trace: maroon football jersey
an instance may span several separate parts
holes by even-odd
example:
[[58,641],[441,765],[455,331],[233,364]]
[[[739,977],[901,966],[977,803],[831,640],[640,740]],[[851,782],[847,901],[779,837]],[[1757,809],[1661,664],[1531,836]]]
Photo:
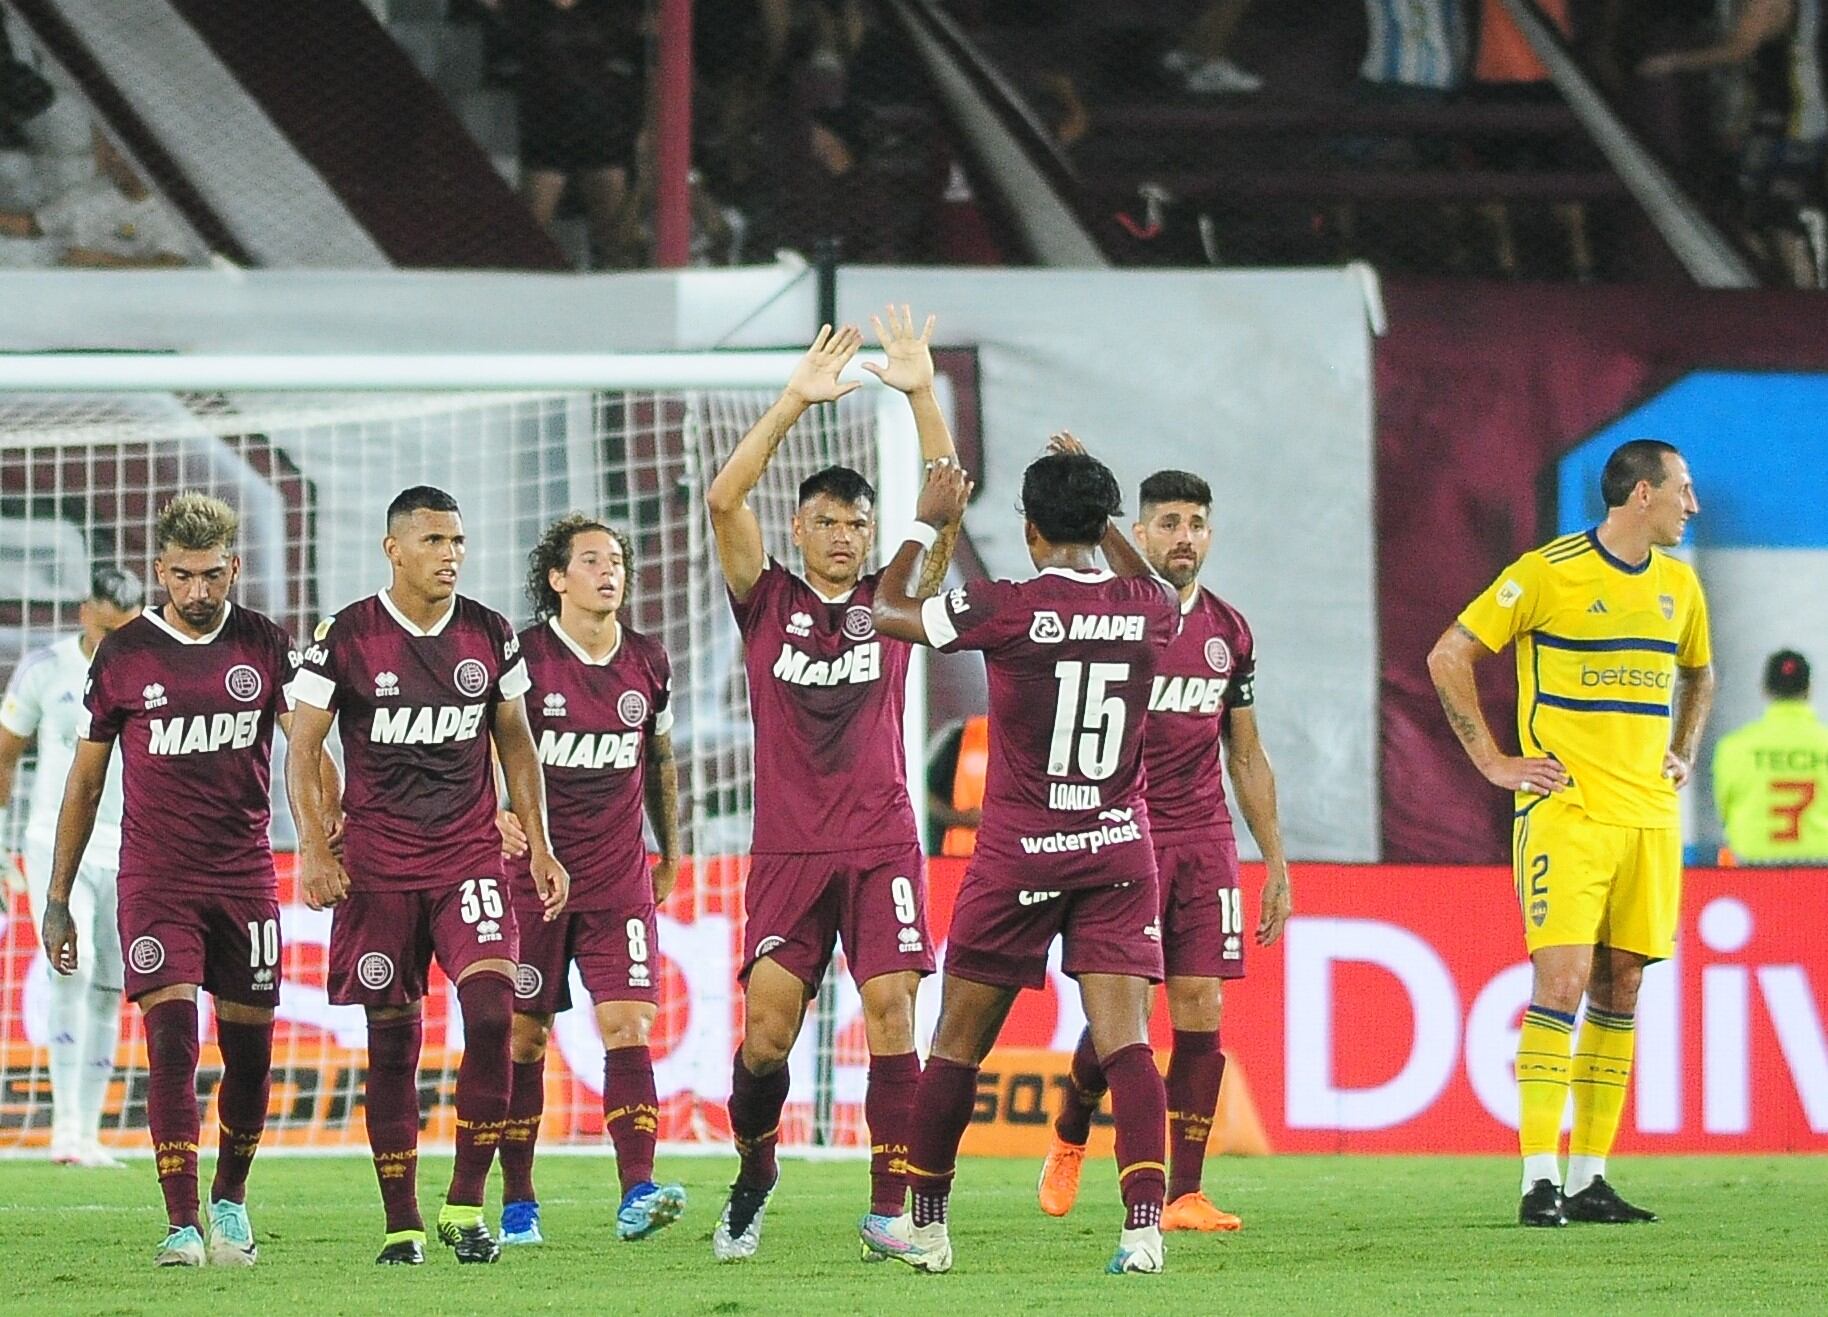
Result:
[[123,898],[153,885],[201,892],[274,893],[275,879],[268,838],[272,740],[276,717],[288,708],[285,691],[298,659],[284,630],[262,614],[231,605],[217,630],[197,640],[178,632],[154,608],[108,635],[97,648],[86,687],[84,740],[119,743],[124,775],[120,887]]
[[867,575],[843,598],[828,602],[803,580],[771,559],[745,602],[730,601],[743,638],[755,747],[753,853],[823,853],[918,843],[908,791],[903,742],[903,717],[910,646],[875,632],[871,606],[879,574]]
[[1254,700],[1255,655],[1252,634],[1242,614],[1209,590],[1199,587],[1184,612],[1181,631],[1165,650],[1152,686],[1144,747],[1150,824],[1155,837],[1188,832],[1231,833],[1232,825],[1220,763],[1220,732],[1229,709],[1250,707]]
[[989,690],[989,753],[982,818],[970,871],[1000,885],[1052,890],[1135,880],[1153,872],[1143,785],[1142,745],[1149,690],[1163,651],[1178,626],[1178,601],[1157,578],[1117,578],[1108,572],[1049,569],[1028,582],[977,581],[926,601],[922,616],[929,641],[942,650],[979,649],[985,653]]
[[[648,737],[671,732],[670,665],[661,643],[623,624],[616,650],[598,664],[560,629],[556,618],[519,633],[531,686],[525,703],[544,772],[551,845],[572,879],[567,910],[590,911],[637,905],[653,898],[642,825]],[[509,862],[508,869],[515,901],[529,910],[538,906],[527,856]]]
[[402,615],[383,591],[351,605],[319,625],[293,682],[294,699],[335,713],[344,753],[345,866],[355,889],[433,889],[501,872],[500,841],[494,821],[498,798],[489,745],[494,705],[523,696],[529,684],[518,638],[503,616],[460,594],[430,631],[422,631]]

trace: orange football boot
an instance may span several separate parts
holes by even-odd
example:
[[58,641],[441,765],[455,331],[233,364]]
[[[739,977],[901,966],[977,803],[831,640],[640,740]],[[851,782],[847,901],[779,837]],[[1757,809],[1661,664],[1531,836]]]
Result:
[[1061,1217],[1070,1212],[1077,1198],[1086,1145],[1068,1143],[1054,1133],[1051,1137],[1051,1145],[1044,1161],[1038,1185],[1039,1202],[1043,1211],[1050,1216]]
[[1228,1232],[1241,1230],[1243,1224],[1240,1217],[1217,1208],[1201,1191],[1194,1191],[1180,1196],[1164,1208],[1161,1224],[1162,1231]]

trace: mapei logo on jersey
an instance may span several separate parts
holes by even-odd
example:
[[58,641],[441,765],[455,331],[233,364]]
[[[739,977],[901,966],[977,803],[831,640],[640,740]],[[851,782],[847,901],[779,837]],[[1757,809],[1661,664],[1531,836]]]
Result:
[[1195,713],[1205,716],[1217,714],[1223,705],[1224,696],[1229,686],[1229,677],[1210,678],[1157,675],[1153,680],[1148,709],[1153,713]]
[[648,715],[648,700],[641,692],[634,690],[627,690],[619,698],[617,704],[618,715],[627,727],[637,728],[643,725]]
[[548,718],[562,718],[568,716],[566,695],[559,692],[548,692],[543,699],[542,706],[544,715]]
[[914,954],[921,953],[924,949],[924,943],[920,930],[910,927],[902,927],[898,932],[897,939],[899,951],[903,954]]
[[796,611],[791,614],[786,629],[788,634],[804,638],[809,636],[813,623],[812,616],[802,611]]
[[515,994],[518,999],[531,1000],[538,997],[543,987],[543,974],[537,966],[523,963],[517,965],[514,984]]
[[399,680],[398,675],[391,671],[383,671],[375,675],[374,682],[374,691],[376,698],[396,697],[399,693]]
[[244,710],[234,713],[220,713],[151,720],[147,752],[152,755],[165,756],[212,753],[225,749],[242,750],[251,747],[258,740],[261,710]]
[[476,939],[477,943],[491,943],[503,941],[504,936],[500,922],[494,919],[485,918],[474,925]]
[[128,963],[138,974],[153,974],[164,965],[166,957],[166,950],[159,939],[148,934],[137,938],[132,942],[128,950]]
[[831,660],[816,660],[785,643],[772,670],[777,679],[799,686],[832,687],[848,683],[855,684],[879,680],[882,675],[881,641],[871,640],[844,651]]
[[1502,584],[1496,595],[1496,604],[1502,608],[1509,608],[1514,606],[1522,596],[1523,592],[1522,586],[1513,580],[1506,579]]
[[369,990],[379,990],[391,985],[395,975],[395,965],[390,957],[381,952],[368,952],[359,959],[356,970],[358,981]]
[[479,659],[467,658],[458,663],[453,674],[453,680],[459,693],[467,697],[474,697],[483,693],[487,688],[489,680],[486,666]]
[[166,688],[160,683],[155,682],[143,687],[144,707],[149,710],[165,706],[169,702],[166,693]]
[[561,734],[550,728],[544,728],[539,743],[539,760],[546,767],[598,770],[611,768],[625,770],[635,768],[640,756],[641,736],[640,731],[595,733],[567,731]]
[[1038,610],[1033,615],[1028,637],[1032,642],[1049,644],[1058,643],[1066,638],[1066,629],[1058,613],[1051,610]]
[[1082,614],[1074,616],[1069,628],[1069,640],[1111,641],[1115,640],[1140,641],[1146,637],[1146,622],[1143,616],[1130,614]]
[[483,725],[486,706],[480,703],[461,706],[424,707],[404,706],[375,708],[369,736],[373,744],[428,745],[471,740],[478,735]]
[[846,610],[842,626],[843,634],[849,639],[856,641],[866,640],[875,633],[872,608],[861,605],[853,605]]
[[229,669],[225,678],[226,689],[236,699],[245,703],[253,701],[259,697],[263,689],[263,680],[258,670],[248,664],[237,664]]
[[1224,639],[1215,636],[1208,639],[1203,648],[1203,655],[1206,662],[1213,671],[1221,675],[1229,674],[1232,666],[1232,657],[1230,649]]

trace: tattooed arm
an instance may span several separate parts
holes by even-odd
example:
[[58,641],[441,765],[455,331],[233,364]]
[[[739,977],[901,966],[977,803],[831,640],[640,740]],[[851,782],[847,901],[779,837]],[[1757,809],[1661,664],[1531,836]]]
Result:
[[1547,757],[1517,757],[1504,755],[1492,735],[1481,708],[1474,675],[1474,663],[1492,653],[1482,641],[1458,622],[1446,630],[1427,657],[1429,670],[1449,723],[1469,757],[1489,782],[1507,789],[1545,795],[1561,791],[1568,783],[1567,773],[1558,761]]

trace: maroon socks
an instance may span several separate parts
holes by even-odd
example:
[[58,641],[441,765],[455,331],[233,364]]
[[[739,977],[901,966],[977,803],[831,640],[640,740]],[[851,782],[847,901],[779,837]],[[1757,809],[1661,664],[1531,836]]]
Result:
[[1104,1070],[1109,1082],[1116,1133],[1116,1153],[1122,1197],[1126,1208],[1126,1229],[1159,1225],[1165,1190],[1166,1095],[1148,1043],[1138,1043],[1120,1048],[1105,1059]]
[[778,1140],[781,1113],[789,1090],[790,1077],[787,1065],[766,1076],[756,1076],[744,1065],[740,1047],[733,1061],[732,1086],[729,1109],[732,1130],[740,1160],[738,1182],[748,1187],[767,1189],[779,1178],[775,1150]]
[[424,1229],[416,1198],[417,1147],[419,1128],[417,1072],[422,1036],[421,1018],[417,1015],[368,1022],[368,1070],[365,1094],[366,1127],[386,1217],[387,1233]]
[[155,1163],[171,1226],[201,1226],[198,1208],[198,1147],[200,1124],[196,1095],[196,1074],[199,1054],[198,1013],[195,1000],[167,1000],[144,1012],[149,1068],[147,1095],[149,1130],[155,1153]]
[[1165,1084],[1169,1122],[1171,1171],[1167,1192],[1169,1202],[1200,1190],[1205,1156],[1217,1104],[1225,1064],[1218,1033],[1176,1030]]
[[909,1153],[909,1127],[921,1071],[917,1054],[911,1053],[871,1057],[865,1101],[865,1114],[871,1145],[871,1212],[879,1215],[898,1216],[904,1208],[908,1182],[906,1164]]
[[919,1080],[911,1126],[907,1169],[912,1192],[914,1225],[923,1226],[947,1221],[947,1203],[955,1175],[958,1148],[975,1106],[978,1068],[934,1056],[929,1058]]
[[1082,1031],[1072,1058],[1069,1074],[1071,1086],[1063,1098],[1062,1107],[1055,1123],[1055,1132],[1060,1139],[1070,1144],[1083,1145],[1088,1141],[1092,1120],[1107,1089],[1106,1077],[1092,1044],[1090,1030]]
[[513,1008],[513,986],[507,977],[489,971],[472,975],[457,987],[463,1021],[465,1046],[457,1077],[455,1159],[453,1175],[445,1200],[451,1205],[481,1206],[487,1179],[507,1121],[511,1084],[510,1038]]
[[532,1174],[535,1150],[544,1107],[544,1059],[537,1062],[513,1062],[509,1108],[499,1151],[503,1175],[503,1203],[537,1200]]
[[652,1181],[659,1112],[650,1048],[646,1044],[609,1050],[605,1054],[603,1098],[606,1128],[615,1146],[621,1191],[625,1195],[633,1186]]
[[245,1202],[247,1177],[264,1131],[271,1085],[272,1023],[250,1024],[229,1022],[218,1018],[217,1028],[223,1071],[217,1095],[220,1134],[217,1166],[210,1192],[211,1201]]

